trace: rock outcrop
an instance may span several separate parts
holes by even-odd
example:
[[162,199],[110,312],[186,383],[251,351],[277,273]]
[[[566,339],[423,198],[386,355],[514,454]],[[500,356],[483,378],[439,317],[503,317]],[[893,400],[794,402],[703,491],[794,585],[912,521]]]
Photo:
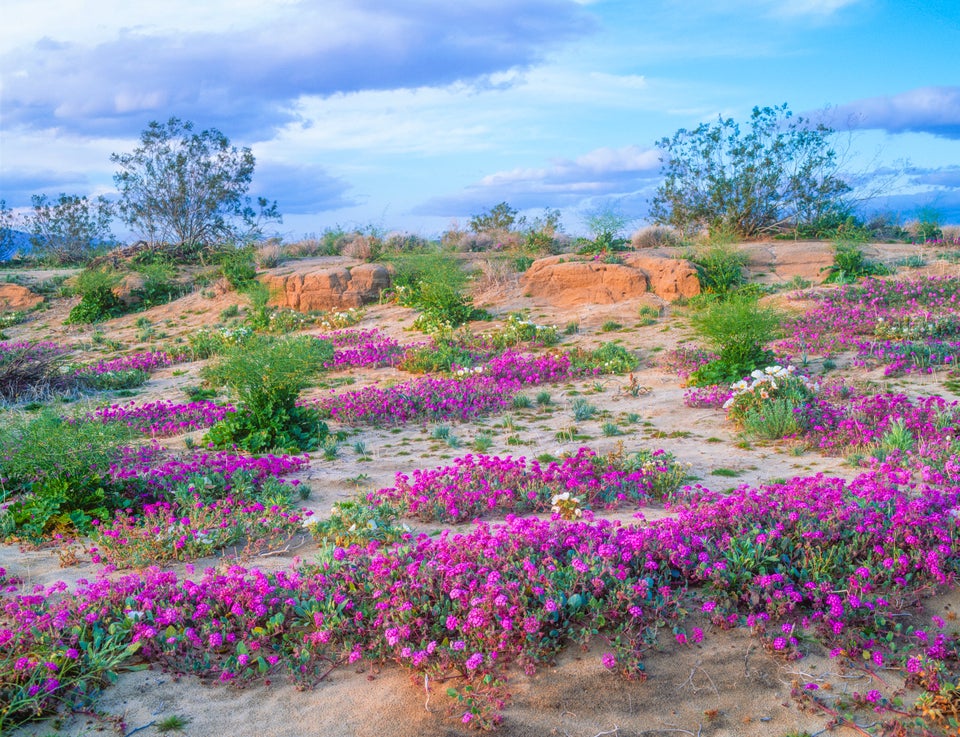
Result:
[[351,268],[337,267],[302,273],[280,274],[265,274],[258,278],[271,290],[271,304],[294,309],[303,312],[354,308],[376,301],[382,291],[391,285],[389,268],[381,264],[360,264]]
[[556,305],[611,304],[640,297],[649,291],[668,301],[696,295],[701,291],[695,267],[688,261],[636,253],[628,253],[621,256],[621,263],[606,263],[595,260],[573,260],[568,256],[552,256],[535,261],[521,279],[524,290],[529,296],[546,298]]
[[27,288],[16,284],[8,283],[6,284],[0,284],[0,311],[10,310],[15,311],[30,309],[43,302],[43,297],[34,293]]

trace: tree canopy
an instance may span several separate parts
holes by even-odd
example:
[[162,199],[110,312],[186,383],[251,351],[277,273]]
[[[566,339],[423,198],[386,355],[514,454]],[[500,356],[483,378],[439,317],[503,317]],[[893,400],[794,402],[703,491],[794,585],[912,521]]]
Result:
[[851,188],[838,174],[838,156],[829,143],[834,130],[800,117],[794,118],[787,105],[753,109],[746,131],[730,117],[711,124],[702,124],[693,130],[680,129],[672,137],[659,140],[664,179],[651,204],[651,215],[656,223],[674,226],[682,231],[704,228],[714,231],[721,230],[748,237],[787,227],[797,227],[850,210],[844,198]]
[[172,117],[164,124],[154,121],[142,132],[139,146],[131,153],[113,154],[110,159],[121,168],[113,177],[120,193],[118,206],[120,217],[150,243],[206,244],[259,237],[262,223],[280,219],[276,204],[259,197],[255,202],[247,196],[255,166],[255,157],[250,149],[232,146],[228,138],[214,127],[195,133],[193,123]]

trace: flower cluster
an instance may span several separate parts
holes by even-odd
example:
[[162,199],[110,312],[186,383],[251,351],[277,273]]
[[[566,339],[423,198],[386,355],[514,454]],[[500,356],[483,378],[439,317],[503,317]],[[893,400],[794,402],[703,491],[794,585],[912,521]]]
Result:
[[204,400],[187,403],[178,403],[168,400],[139,404],[132,401],[126,404],[115,404],[95,409],[87,418],[104,422],[119,422],[156,437],[170,436],[196,429],[209,427],[222,420],[229,414],[237,411],[230,405],[219,405],[211,401]]
[[[393,506],[399,513],[428,521],[460,522],[479,517],[494,511],[506,513],[544,512],[550,510],[555,495],[568,493],[580,495],[584,508],[613,508],[625,502],[641,503],[652,496],[662,496],[679,487],[679,481],[685,473],[672,455],[663,451],[599,456],[592,450],[584,447],[571,456],[543,465],[537,460],[471,454],[455,459],[451,465],[430,470],[415,470],[412,475],[398,474],[393,487],[371,493],[366,497],[369,504]],[[672,490],[661,489],[665,479],[672,479]]]
[[102,360],[96,363],[77,368],[75,373],[79,376],[129,371],[142,371],[148,373],[152,372],[159,368],[166,367],[178,361],[180,357],[171,357],[165,350],[133,354],[109,360]]
[[372,367],[395,366],[402,360],[407,348],[400,345],[399,342],[374,328],[366,330],[353,330],[347,329],[319,335],[318,339],[329,341],[335,348],[333,359],[325,364],[326,368],[337,369],[352,367]]

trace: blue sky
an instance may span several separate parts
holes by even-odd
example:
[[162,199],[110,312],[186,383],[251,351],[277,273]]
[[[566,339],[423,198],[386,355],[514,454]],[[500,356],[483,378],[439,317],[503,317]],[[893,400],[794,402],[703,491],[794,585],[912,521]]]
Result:
[[334,226],[402,229],[430,236],[504,201],[532,215],[558,207],[568,232],[582,232],[584,214],[610,206],[642,222],[659,177],[656,140],[721,116],[746,120],[752,107],[788,103],[796,114],[823,116],[839,132],[835,142],[847,173],[869,191],[884,186],[864,207],[910,220],[920,207],[935,207],[949,222],[960,222],[960,5],[952,0],[464,0],[175,0],[143,4],[120,0],[7,0],[0,35],[0,195],[12,207],[28,206],[31,194],[112,194],[111,153],[131,151],[148,122],[174,116],[223,131],[235,145],[250,146],[258,159],[252,193],[276,199],[285,218],[278,231],[290,240]]

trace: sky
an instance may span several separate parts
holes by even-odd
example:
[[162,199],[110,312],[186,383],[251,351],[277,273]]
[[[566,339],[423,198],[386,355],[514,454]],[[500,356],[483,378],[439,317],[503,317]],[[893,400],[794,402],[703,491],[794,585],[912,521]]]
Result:
[[33,194],[115,195],[111,154],[132,152],[147,124],[175,117],[221,131],[237,146],[251,147],[257,162],[250,194],[276,200],[284,219],[275,231],[290,241],[331,228],[399,230],[432,237],[504,201],[531,217],[556,208],[568,233],[582,234],[589,214],[612,209],[642,226],[661,176],[657,140],[724,116],[746,122],[753,107],[787,104],[794,113],[831,124],[845,175],[856,184],[865,214],[885,212],[906,223],[926,207],[947,222],[960,223],[960,4],[953,0],[329,0],[168,0],[162,3],[132,3],[128,0],[4,0],[4,21],[0,28],[0,198],[13,208],[27,207]]

